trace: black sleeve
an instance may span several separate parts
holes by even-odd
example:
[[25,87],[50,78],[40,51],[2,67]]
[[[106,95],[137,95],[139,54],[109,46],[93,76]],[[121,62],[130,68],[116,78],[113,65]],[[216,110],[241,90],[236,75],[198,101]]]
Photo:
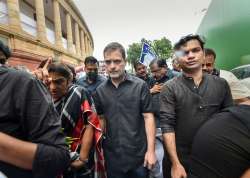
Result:
[[69,162],[69,155],[65,141],[65,138],[62,132],[61,127],[61,122],[52,102],[52,99],[47,90],[42,83],[32,77],[28,78],[22,77],[19,82],[19,86],[15,86],[18,91],[16,91],[15,99],[16,103],[15,103],[21,122],[23,129],[27,136],[28,141],[38,144],[38,148],[36,152],[35,159],[33,163],[33,174],[37,177],[49,177],[54,176],[61,172],[68,166]]
[[224,81],[224,86],[222,90],[225,91],[224,99],[222,104],[221,109],[227,108],[228,107],[233,106],[233,101],[231,92],[228,82],[226,80],[222,80]]
[[140,100],[141,105],[141,109],[142,113],[153,113],[152,99],[148,85],[147,85],[145,81],[142,86]]
[[161,128],[163,133],[172,132],[176,131],[175,130],[176,120],[175,105],[176,107],[175,100],[175,96],[173,90],[169,87],[167,86],[169,82],[168,82],[163,86],[162,91],[160,94],[160,122]]

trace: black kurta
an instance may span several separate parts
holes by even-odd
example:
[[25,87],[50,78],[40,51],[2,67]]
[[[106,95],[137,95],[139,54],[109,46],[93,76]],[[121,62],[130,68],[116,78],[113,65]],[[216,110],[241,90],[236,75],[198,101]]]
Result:
[[225,80],[216,76],[204,74],[201,82],[199,87],[196,86],[192,78],[185,77],[184,75],[177,77],[172,80],[168,81],[163,87],[160,97],[160,114],[162,133],[175,132],[177,152],[179,159],[186,169],[188,169],[189,155],[190,155],[193,138],[197,131],[204,122],[208,120],[210,116],[218,112],[222,109],[227,107],[233,105],[233,102],[229,86]]

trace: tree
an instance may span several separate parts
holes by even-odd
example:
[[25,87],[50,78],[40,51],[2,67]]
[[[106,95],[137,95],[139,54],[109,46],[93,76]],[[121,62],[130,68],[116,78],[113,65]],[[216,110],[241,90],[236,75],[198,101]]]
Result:
[[153,49],[157,56],[161,59],[165,59],[165,60],[171,57],[172,53],[172,45],[170,40],[169,40],[165,37],[164,37],[159,40],[152,40],[154,41],[147,40],[143,38],[142,38],[141,42],[136,43],[132,43],[129,47],[127,51],[127,59],[129,64],[133,64],[140,59],[141,50],[143,42],[146,42],[150,44],[150,45]]

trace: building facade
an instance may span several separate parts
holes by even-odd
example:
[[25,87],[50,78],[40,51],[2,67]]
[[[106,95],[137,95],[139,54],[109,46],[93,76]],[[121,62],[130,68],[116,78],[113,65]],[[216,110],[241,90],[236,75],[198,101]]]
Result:
[[94,47],[93,38],[85,22],[78,9],[75,5],[72,0],[0,0],[0,40],[7,44],[12,49],[12,56],[9,61],[9,65],[15,66],[20,64],[26,66],[33,71],[42,61],[50,57],[58,61],[62,61],[74,65],[81,63],[86,56],[92,55]]

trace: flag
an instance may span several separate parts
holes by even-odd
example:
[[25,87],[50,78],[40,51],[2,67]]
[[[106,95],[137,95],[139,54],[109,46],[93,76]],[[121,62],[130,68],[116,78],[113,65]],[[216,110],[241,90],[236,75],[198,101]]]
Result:
[[155,53],[149,44],[145,42],[143,42],[141,53],[141,55],[139,61],[141,63],[145,65],[145,66],[149,66],[150,62],[156,58],[157,58],[157,57]]

